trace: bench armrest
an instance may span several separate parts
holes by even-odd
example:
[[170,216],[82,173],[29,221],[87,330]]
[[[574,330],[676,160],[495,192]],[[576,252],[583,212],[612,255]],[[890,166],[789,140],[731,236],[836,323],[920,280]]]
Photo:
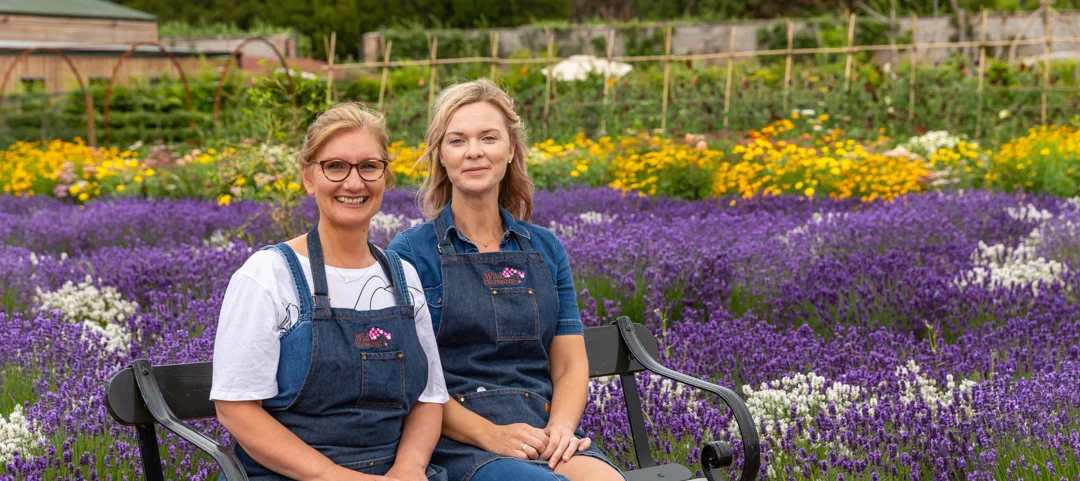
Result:
[[696,388],[715,394],[731,409],[740,431],[743,448],[743,466],[740,481],[755,481],[760,469],[760,444],[755,423],[744,401],[732,390],[672,370],[663,366],[649,355],[634,331],[632,321],[627,316],[621,316],[616,320],[621,337],[635,359],[647,370],[653,373]]
[[238,460],[228,449],[204,435],[194,430],[182,422],[169,407],[163,396],[150,364],[147,360],[140,359],[133,362],[132,367],[135,380],[145,404],[155,420],[163,426],[211,456],[221,468],[229,481],[247,481],[248,479]]

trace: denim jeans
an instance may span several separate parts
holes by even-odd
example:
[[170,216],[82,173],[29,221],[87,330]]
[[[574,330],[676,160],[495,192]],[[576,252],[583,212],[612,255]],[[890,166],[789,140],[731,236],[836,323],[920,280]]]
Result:
[[486,464],[476,471],[470,481],[570,481],[566,477],[555,473],[545,465],[516,459],[499,459]]

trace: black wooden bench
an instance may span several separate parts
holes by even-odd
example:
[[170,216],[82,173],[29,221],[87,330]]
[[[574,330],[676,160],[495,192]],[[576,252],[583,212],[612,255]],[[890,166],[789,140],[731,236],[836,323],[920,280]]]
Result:
[[[184,424],[182,420],[215,417],[215,404],[209,400],[212,372],[211,362],[154,366],[141,359],[112,377],[107,389],[106,402],[110,415],[121,424],[135,426],[146,480],[163,481],[164,477],[155,431],[155,424],[160,424],[213,457],[229,481],[246,481],[247,477],[229,449]],[[760,446],[755,424],[744,402],[731,390],[675,372],[662,366],[656,361],[657,341],[644,326],[633,324],[628,317],[620,317],[614,325],[584,329],[591,377],[618,375],[621,379],[631,430],[633,447],[638,461],[638,469],[624,473],[629,481],[686,481],[693,477],[691,470],[680,464],[655,465],[652,457],[634,374],[645,370],[717,395],[732,411],[740,431],[743,451],[741,481],[754,481],[760,468]],[[701,469],[710,481],[727,479],[720,470],[733,464],[732,447],[727,443],[715,441],[702,446]]]

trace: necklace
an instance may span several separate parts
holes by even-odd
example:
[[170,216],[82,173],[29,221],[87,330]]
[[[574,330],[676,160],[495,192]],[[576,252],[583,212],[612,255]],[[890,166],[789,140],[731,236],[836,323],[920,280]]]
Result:
[[[487,248],[491,242],[500,237],[496,235],[492,235],[488,242],[479,242],[484,246],[482,247]],[[465,234],[466,238],[471,239],[474,237],[464,232],[463,233]]]
[[328,264],[324,264],[333,269],[342,279],[346,284],[349,284],[367,277],[368,276],[362,276],[351,280],[347,279],[341,271],[341,270],[334,266]]
[[362,279],[364,276],[362,276],[356,279],[350,280],[346,278],[338,268],[334,266],[329,266],[334,269],[346,284],[349,284],[358,280]]

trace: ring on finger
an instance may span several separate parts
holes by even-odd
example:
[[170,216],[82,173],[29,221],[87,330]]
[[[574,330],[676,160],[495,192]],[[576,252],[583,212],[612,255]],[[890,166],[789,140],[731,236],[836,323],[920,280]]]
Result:
[[521,449],[522,451],[527,453],[527,450],[529,446],[527,443],[524,443],[522,448]]

